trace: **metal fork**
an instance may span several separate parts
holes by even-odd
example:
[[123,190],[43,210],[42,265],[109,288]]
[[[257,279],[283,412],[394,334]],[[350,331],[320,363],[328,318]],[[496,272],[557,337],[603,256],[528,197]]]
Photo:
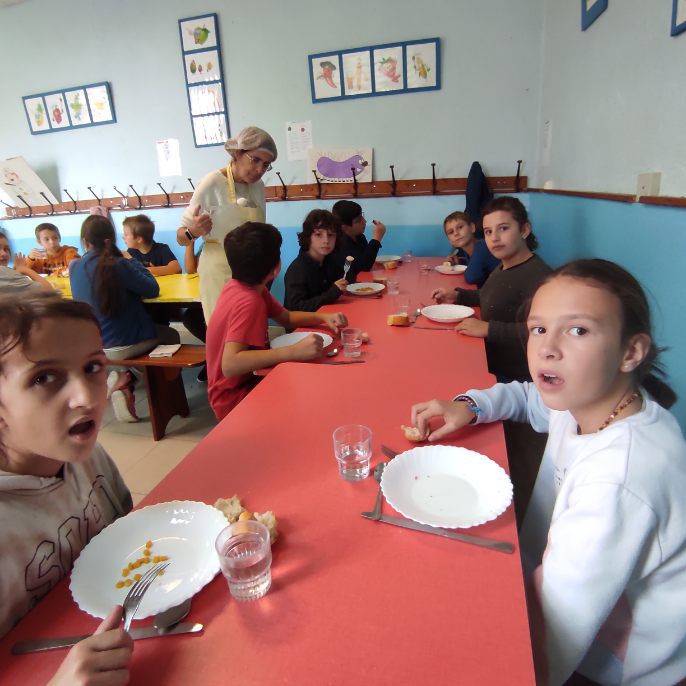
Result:
[[124,630],[128,632],[132,621],[139,607],[143,597],[149,588],[153,580],[165,569],[169,566],[169,562],[159,564],[149,570],[138,580],[131,587],[123,602],[123,612]]
[[351,260],[346,259],[343,270],[343,279],[346,279],[348,271],[350,270],[352,262]]

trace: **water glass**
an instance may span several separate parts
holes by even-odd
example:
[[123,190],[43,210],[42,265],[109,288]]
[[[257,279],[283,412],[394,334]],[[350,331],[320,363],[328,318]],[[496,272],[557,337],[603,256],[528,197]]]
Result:
[[344,356],[349,357],[357,357],[361,356],[361,347],[362,341],[361,336],[362,332],[361,329],[355,328],[346,328],[341,331],[341,337],[344,349]]
[[271,567],[272,557],[269,530],[262,523],[252,520],[234,522],[221,531],[216,540],[215,547],[219,558],[221,570],[227,580],[230,592],[235,599],[241,601],[253,600],[263,597],[271,587]]
[[338,464],[339,474],[344,480],[353,481],[358,481],[367,477],[370,471],[370,463],[372,452],[372,430],[362,425],[351,424],[339,427],[333,433],[334,452]]
[[412,261],[413,256],[411,251],[407,250],[402,256],[402,261],[405,263],[411,263]]
[[388,278],[386,282],[387,290],[389,295],[393,296],[399,294],[400,288],[400,284],[398,278]]
[[409,311],[409,295],[399,294],[393,297],[393,307],[394,309],[393,314],[408,315]]

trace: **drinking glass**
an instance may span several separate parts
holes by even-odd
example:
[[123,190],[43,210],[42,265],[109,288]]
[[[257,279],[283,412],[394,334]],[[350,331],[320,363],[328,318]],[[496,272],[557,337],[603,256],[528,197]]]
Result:
[[388,278],[386,282],[387,290],[389,295],[398,295],[400,290],[400,284],[398,278]]
[[404,263],[408,263],[412,262],[412,260],[413,256],[411,251],[407,250],[402,256],[402,260]]
[[344,349],[344,356],[349,357],[359,357],[361,354],[361,342],[362,344],[361,336],[362,332],[361,329],[355,328],[346,328],[341,331],[341,338]]
[[227,580],[231,595],[237,600],[242,601],[254,600],[263,597],[271,587],[271,567],[272,557],[269,530],[262,523],[252,520],[234,522],[221,531],[216,540],[215,544],[222,572]]
[[338,427],[333,433],[333,439],[334,451],[338,466],[340,476],[345,480],[352,481],[358,481],[365,478],[369,475],[372,450],[372,430],[362,425],[351,424]]
[[409,295],[399,294],[393,297],[393,302],[394,314],[408,315],[409,311]]

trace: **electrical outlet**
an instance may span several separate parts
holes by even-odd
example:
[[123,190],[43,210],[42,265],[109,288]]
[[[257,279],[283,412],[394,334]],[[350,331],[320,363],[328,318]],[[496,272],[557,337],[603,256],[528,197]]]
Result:
[[649,173],[639,174],[637,178],[637,189],[636,193],[637,197],[644,196],[655,196],[659,195],[661,176],[661,172]]

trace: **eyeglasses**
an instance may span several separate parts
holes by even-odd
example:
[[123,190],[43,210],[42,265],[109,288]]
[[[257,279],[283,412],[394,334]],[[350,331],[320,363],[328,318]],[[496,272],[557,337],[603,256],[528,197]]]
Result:
[[255,156],[254,156],[247,152],[244,153],[255,167],[261,167],[264,172],[270,171],[272,168],[272,164],[261,159]]

